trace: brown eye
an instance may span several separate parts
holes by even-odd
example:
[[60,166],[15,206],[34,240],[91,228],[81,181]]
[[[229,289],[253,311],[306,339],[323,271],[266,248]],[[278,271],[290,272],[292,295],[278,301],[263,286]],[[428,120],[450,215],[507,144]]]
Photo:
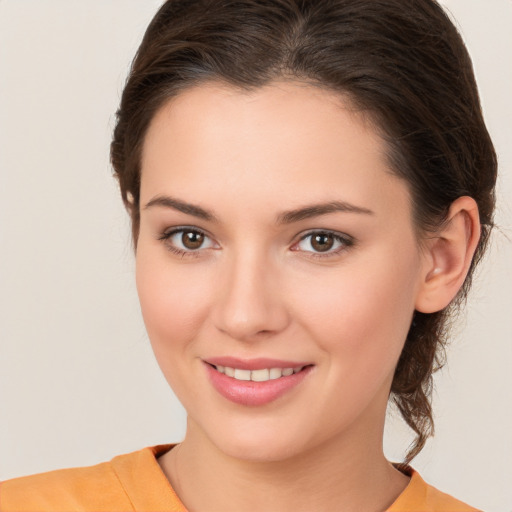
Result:
[[188,256],[193,257],[199,257],[205,250],[214,248],[217,246],[208,235],[197,229],[181,227],[164,232],[159,238],[167,249],[171,252],[179,255],[183,258]]
[[203,233],[192,231],[184,231],[181,238],[181,241],[184,247],[188,249],[193,250],[200,248],[204,241],[205,237]]
[[311,246],[317,251],[322,252],[327,251],[333,247],[334,243],[334,237],[329,234],[322,233],[320,234],[316,234],[312,235],[311,242]]
[[304,235],[294,250],[299,250],[308,254],[312,257],[333,257],[337,255],[354,244],[354,240],[351,236],[335,232],[325,231],[316,231]]

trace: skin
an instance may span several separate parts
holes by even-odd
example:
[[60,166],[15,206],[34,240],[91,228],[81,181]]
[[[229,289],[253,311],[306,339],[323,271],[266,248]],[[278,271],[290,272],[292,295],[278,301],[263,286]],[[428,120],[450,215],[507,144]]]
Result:
[[[478,234],[476,206],[468,197],[452,208],[445,236],[432,237],[429,243],[420,245],[414,228],[408,184],[391,174],[385,155],[386,147],[374,128],[339,95],[296,82],[277,82],[249,93],[213,83],[186,90],[159,110],[150,125],[143,148],[141,187],[141,220],[136,255],[137,285],[145,324],[161,370],[188,412],[186,440],[158,460],[163,470],[189,511],[332,510],[382,511],[404,490],[409,480],[385,459],[382,449],[384,418],[394,370],[415,310],[438,310],[450,301],[464,280]],[[312,363],[313,369],[299,385],[270,404],[252,407],[232,403],[215,391],[206,375],[204,359],[228,355],[244,359],[266,357]],[[337,211],[281,225],[274,220],[283,211],[329,201],[344,201],[365,211]],[[157,199],[170,196],[214,212],[217,223],[175,210]],[[182,245],[182,234],[161,240],[173,228],[186,226],[205,233],[203,245],[193,250]],[[311,237],[302,238],[312,230],[335,232],[353,243],[334,241],[326,258]],[[173,246],[189,251],[184,257],[170,251]]]

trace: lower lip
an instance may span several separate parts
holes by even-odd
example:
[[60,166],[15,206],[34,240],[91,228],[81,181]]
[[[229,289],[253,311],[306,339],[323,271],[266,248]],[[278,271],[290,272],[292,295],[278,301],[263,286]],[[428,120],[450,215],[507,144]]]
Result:
[[306,367],[298,373],[263,382],[245,381],[235,379],[219,372],[210,365],[205,363],[206,370],[213,386],[223,397],[237,404],[248,406],[259,406],[267,404],[277,399],[297,386],[306,376],[312,368],[312,366]]

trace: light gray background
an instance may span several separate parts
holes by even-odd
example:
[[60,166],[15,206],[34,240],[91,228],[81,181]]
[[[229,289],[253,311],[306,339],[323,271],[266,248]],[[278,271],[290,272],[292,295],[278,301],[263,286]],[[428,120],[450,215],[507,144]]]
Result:
[[[107,158],[113,118],[130,61],[145,28],[161,1],[153,0],[0,0],[0,479],[63,467],[92,464],[149,445],[180,440],[184,430],[184,412],[164,381],[150,351],[136,299],[128,221],[122,207]],[[512,512],[512,243],[505,236],[512,237],[512,2],[508,0],[447,0],[443,2],[456,18],[473,57],[487,122],[501,160],[497,222],[503,230],[495,234],[492,250],[477,279],[465,318],[455,328],[448,367],[438,376],[435,397],[437,434],[413,464],[429,482],[488,512]],[[411,439],[406,427],[391,414],[386,436],[386,452],[391,459],[400,459]]]

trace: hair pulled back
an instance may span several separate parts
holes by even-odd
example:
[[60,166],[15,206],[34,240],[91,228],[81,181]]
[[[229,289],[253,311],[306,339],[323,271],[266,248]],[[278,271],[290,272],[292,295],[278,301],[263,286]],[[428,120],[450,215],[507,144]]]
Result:
[[484,252],[492,226],[496,172],[496,155],[484,123],[470,58],[457,30],[439,5],[432,0],[206,0],[167,0],[151,22],[135,57],[122,96],[111,148],[111,160],[120,185],[123,200],[131,216],[134,241],[136,246],[139,226],[139,202],[142,146],[150,122],[159,108],[182,90],[209,81],[220,81],[245,90],[255,89],[277,79],[301,80],[342,94],[372,119],[387,144],[391,170],[409,184],[418,234],[433,231],[441,225],[452,202],[463,195],[472,196],[478,203],[482,233],[468,276],[456,301],[443,311],[430,314],[416,312],[394,375],[390,396],[417,437],[404,460],[408,463],[422,448],[433,431],[433,420],[430,402],[433,372],[442,365],[449,313],[466,297],[474,268]]

